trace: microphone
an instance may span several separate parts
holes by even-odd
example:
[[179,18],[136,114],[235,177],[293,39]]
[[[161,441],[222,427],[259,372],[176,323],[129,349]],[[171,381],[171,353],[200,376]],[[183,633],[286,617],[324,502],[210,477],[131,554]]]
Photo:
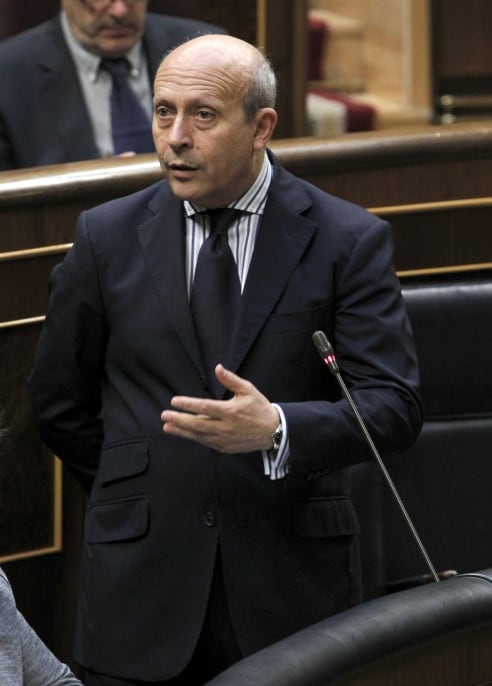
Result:
[[395,486],[373,441],[369,433],[357,407],[351,396],[341,375],[339,367],[334,350],[326,335],[323,331],[316,331],[312,337],[313,342],[321,358],[330,371],[336,378],[343,393],[350,405],[367,442],[380,468],[386,482],[390,489],[419,549],[423,556],[432,577],[436,582],[441,581],[422,542]]

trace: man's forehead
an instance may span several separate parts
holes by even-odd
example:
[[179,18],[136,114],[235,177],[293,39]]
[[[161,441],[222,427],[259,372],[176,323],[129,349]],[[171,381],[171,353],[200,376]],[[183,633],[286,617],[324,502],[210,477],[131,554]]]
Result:
[[252,62],[255,58],[255,48],[244,41],[225,35],[205,35],[182,44],[169,53],[163,61],[162,66],[177,65],[181,64],[183,68],[198,67],[205,65],[219,69],[236,69],[240,71],[251,67]]
[[172,63],[167,65],[163,63],[156,76],[155,83],[155,95],[171,95],[190,98],[215,98],[221,100],[234,99],[243,92],[245,77],[243,73],[236,73],[234,69],[227,68],[227,65],[218,67],[205,64],[197,64],[193,67],[181,64]]

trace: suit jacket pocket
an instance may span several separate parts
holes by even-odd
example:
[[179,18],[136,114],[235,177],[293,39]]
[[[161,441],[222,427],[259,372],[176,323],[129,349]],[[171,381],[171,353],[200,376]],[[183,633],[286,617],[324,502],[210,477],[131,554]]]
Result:
[[98,473],[98,479],[102,486],[109,483],[117,480],[135,476],[142,473],[147,469],[149,462],[149,445],[147,441],[139,440],[125,443],[111,445],[104,448],[101,455],[101,461]]
[[300,500],[294,503],[294,523],[296,532],[299,536],[308,538],[345,537],[359,534],[359,524],[355,510],[350,499],[344,496],[335,497],[320,497]]
[[318,328],[325,328],[327,316],[329,311],[329,305],[323,304],[316,307],[298,311],[280,312],[273,313],[268,319],[262,331],[262,335],[279,334],[283,334],[309,331],[312,332]]
[[150,496],[139,496],[119,500],[93,503],[88,509],[86,527],[86,538],[88,543],[101,543],[121,541],[139,538],[145,535],[148,529],[149,523]]

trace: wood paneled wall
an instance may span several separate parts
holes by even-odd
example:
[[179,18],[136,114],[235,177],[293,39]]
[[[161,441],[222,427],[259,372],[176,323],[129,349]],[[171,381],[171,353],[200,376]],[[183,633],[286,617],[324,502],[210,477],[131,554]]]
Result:
[[434,118],[436,122],[451,123],[455,121],[479,119],[492,116],[492,51],[490,47],[490,29],[492,25],[492,3],[488,0],[431,0],[431,24],[432,48],[431,75],[433,95]]
[[[0,173],[0,363],[1,367],[0,404],[5,408],[6,420],[12,427],[12,442],[0,481],[0,515],[3,529],[12,533],[0,539],[0,557],[13,583],[19,605],[33,625],[61,658],[71,663],[71,647],[78,575],[78,555],[85,499],[81,490],[41,447],[31,423],[26,383],[47,300],[47,284],[50,271],[63,256],[73,239],[76,217],[82,209],[145,186],[162,178],[154,154],[127,159],[100,160],[27,170]],[[330,140],[304,139],[278,140],[271,147],[289,170],[329,192],[372,209],[393,223],[395,246],[395,266],[402,276],[442,269],[478,268],[485,263],[492,265],[492,202],[490,181],[492,177],[492,121],[476,125],[468,123],[449,127],[427,127],[384,134],[380,132],[353,134]]]

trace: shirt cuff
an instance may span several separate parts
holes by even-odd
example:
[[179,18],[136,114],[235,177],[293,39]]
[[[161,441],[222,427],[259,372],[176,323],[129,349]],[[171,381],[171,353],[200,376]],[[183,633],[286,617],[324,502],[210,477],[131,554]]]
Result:
[[286,419],[283,411],[278,404],[272,403],[273,407],[278,411],[282,428],[282,439],[279,449],[262,450],[262,454],[264,470],[264,474],[272,480],[277,480],[283,478],[288,474],[289,468],[288,461],[290,454]]

